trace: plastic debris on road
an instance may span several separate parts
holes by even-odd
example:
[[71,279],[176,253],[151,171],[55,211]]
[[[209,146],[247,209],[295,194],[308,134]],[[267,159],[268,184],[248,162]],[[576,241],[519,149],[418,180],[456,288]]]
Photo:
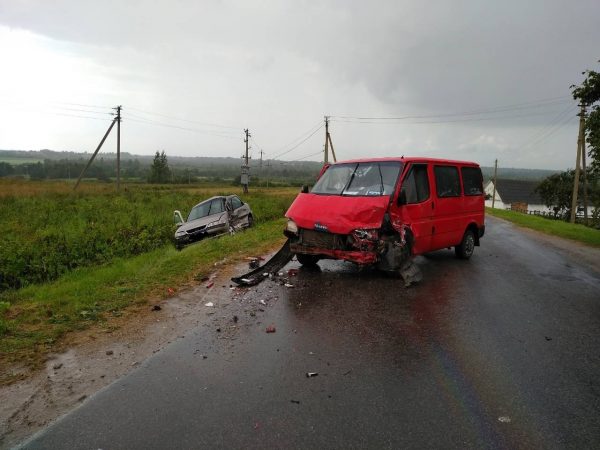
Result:
[[295,268],[292,268],[288,270],[288,276],[294,276],[298,275],[299,271],[299,270]]
[[213,307],[214,305],[214,303],[212,302],[208,302],[204,305],[207,307]]
[[265,333],[275,333],[276,331],[276,329],[274,325],[271,325],[267,327],[265,331],[267,332]]
[[287,288],[294,288],[294,285],[289,283],[286,283],[283,285]]
[[319,375],[318,374],[317,372],[307,372],[306,375],[307,378],[315,377]]
[[207,289],[212,287],[214,286],[214,282],[210,281],[212,282],[207,283],[206,286]]
[[266,306],[266,302],[262,299],[258,301],[260,302],[259,303]]

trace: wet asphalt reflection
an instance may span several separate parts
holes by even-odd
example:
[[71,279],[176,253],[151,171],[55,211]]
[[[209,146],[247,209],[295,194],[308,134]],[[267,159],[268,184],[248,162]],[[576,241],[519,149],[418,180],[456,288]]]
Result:
[[[488,220],[488,233],[470,261],[456,260],[452,251],[440,251],[418,259],[425,281],[407,290],[401,280],[343,262],[322,261],[318,270],[302,269],[289,278],[291,289],[272,279],[240,293],[224,289],[217,317],[145,362],[138,370],[102,391],[27,444],[27,448],[489,448],[588,448],[600,446],[600,277],[559,252],[545,247],[504,222]],[[282,272],[300,266],[294,260]],[[264,331],[273,324],[275,333]]]

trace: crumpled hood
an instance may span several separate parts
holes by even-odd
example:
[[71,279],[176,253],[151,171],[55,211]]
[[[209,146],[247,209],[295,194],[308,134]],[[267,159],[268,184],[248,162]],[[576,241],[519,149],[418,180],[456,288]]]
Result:
[[214,222],[218,222],[225,223],[226,219],[227,212],[223,212],[221,213],[213,214],[208,216],[196,219],[185,223],[178,227],[177,231],[188,231]]
[[389,202],[389,196],[356,197],[348,196],[320,195],[308,193],[301,193],[296,198],[285,214],[287,218],[292,219],[300,228],[315,229],[315,224],[319,224],[318,229],[325,232],[324,226],[330,233],[348,234],[353,230],[362,228],[367,229],[380,228]]

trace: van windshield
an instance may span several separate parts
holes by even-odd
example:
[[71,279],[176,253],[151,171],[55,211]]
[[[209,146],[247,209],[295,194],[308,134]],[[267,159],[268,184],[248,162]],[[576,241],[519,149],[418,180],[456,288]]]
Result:
[[352,163],[336,164],[329,167],[312,188],[311,193],[317,194],[355,196],[375,196],[392,195],[402,164],[399,162],[363,162],[359,163]]

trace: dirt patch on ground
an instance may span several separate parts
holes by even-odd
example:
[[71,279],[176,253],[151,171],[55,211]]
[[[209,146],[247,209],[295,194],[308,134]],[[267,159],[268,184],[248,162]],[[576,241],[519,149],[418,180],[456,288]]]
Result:
[[[150,302],[146,305],[129,308],[123,312],[123,316],[111,319],[109,328],[95,327],[81,332],[71,333],[65,340],[65,352],[51,355],[45,363],[45,367],[36,373],[30,375],[23,369],[25,379],[0,388],[0,449],[15,445],[69,411],[99,390],[128,373],[143,361],[175,340],[183,337],[189,330],[212,321],[218,308],[204,305],[210,302],[216,305],[220,297],[230,297],[245,290],[236,288],[229,279],[248,265],[221,265],[210,278],[194,286],[189,286],[165,300]],[[21,368],[15,367],[17,373]]]

